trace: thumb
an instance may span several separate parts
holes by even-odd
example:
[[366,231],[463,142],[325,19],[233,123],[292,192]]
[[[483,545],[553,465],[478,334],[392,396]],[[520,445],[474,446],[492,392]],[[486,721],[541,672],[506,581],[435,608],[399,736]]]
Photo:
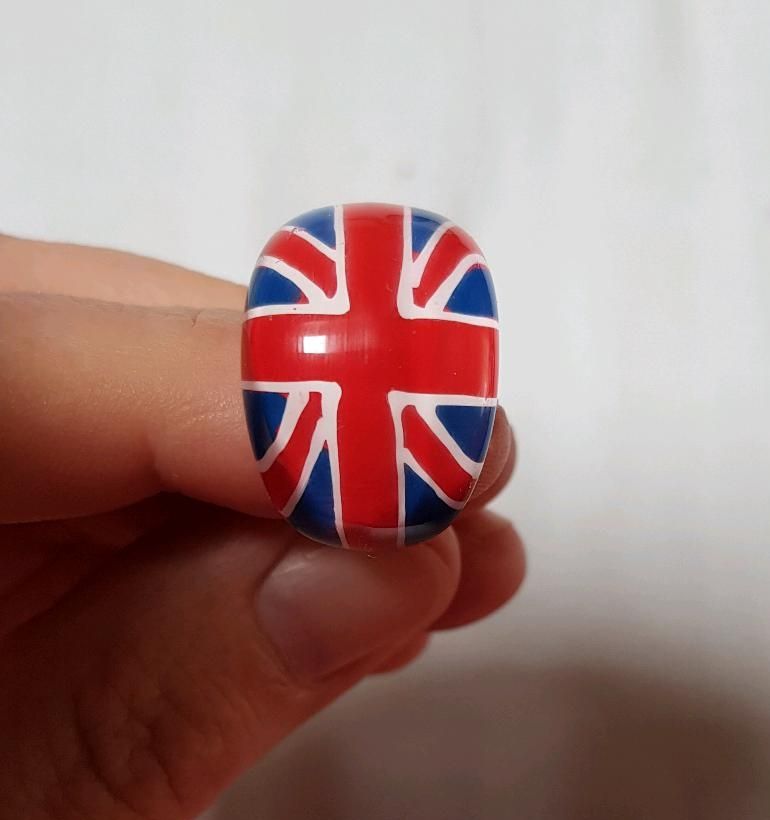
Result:
[[375,668],[413,636],[425,630],[449,604],[459,581],[459,553],[455,535],[449,530],[427,545],[379,556],[315,547],[280,522],[264,522],[208,509],[184,531],[165,530],[147,537],[73,592],[64,602],[18,631],[2,645],[0,661],[0,793],[1,818],[185,818],[197,816],[233,778],[291,730]]

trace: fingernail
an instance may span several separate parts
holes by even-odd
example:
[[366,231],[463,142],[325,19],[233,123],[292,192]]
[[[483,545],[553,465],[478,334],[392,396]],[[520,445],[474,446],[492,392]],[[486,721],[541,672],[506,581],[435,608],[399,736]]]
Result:
[[[427,545],[395,553],[370,557],[364,553],[302,546],[291,550],[266,579],[256,595],[258,622],[296,680],[318,680],[392,643],[396,644],[423,624],[427,625],[449,604],[456,582],[457,568],[450,568],[435,547]],[[433,541],[456,539],[450,531]]]

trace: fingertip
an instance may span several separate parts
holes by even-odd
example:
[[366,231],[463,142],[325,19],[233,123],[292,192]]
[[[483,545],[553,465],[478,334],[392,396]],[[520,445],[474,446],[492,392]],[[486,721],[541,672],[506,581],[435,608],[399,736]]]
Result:
[[472,509],[480,507],[486,504],[500,492],[510,479],[515,467],[516,455],[516,444],[514,435],[503,407],[498,407],[492,434],[485,462],[468,504],[468,508]]
[[270,573],[258,590],[256,604],[259,623],[293,678],[299,681],[312,681],[325,678],[363,658],[397,645],[417,631],[425,629],[446,610],[458,589],[460,574],[459,542],[455,533],[449,529],[422,546],[372,555],[358,552],[320,547],[300,538]]
[[430,640],[430,636],[426,633],[422,633],[417,636],[412,638],[397,648],[374,668],[371,674],[384,674],[398,671],[411,664],[423,655],[429,644]]
[[504,517],[485,509],[458,520],[454,526],[459,539],[463,568],[462,579],[455,596],[445,612],[433,624],[433,629],[448,629],[469,623],[489,615],[510,600],[520,588],[526,574],[526,560],[523,542],[513,525]]

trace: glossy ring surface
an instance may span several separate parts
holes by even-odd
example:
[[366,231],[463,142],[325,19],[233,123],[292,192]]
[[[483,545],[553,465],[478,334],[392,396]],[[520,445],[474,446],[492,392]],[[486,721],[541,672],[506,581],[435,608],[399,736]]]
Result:
[[248,291],[243,331],[242,384],[251,443],[266,487],[275,507],[300,532],[323,543],[368,550],[420,542],[445,529],[468,500],[484,461],[494,419],[497,391],[498,327],[496,301],[488,267],[473,238],[442,216],[410,207],[379,204],[351,204],[317,209],[291,220],[270,238],[257,262]]

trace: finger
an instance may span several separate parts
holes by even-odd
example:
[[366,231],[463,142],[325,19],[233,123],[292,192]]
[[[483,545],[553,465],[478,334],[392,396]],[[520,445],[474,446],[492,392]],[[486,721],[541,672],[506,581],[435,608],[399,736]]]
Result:
[[[0,521],[14,522],[88,515],[127,505],[164,489],[212,503],[257,515],[274,515],[250,450],[243,413],[239,377],[241,316],[237,312],[135,307],[60,296],[0,295],[0,371],[5,385],[0,397],[0,428],[4,432],[0,454]],[[506,469],[512,438],[502,414],[495,429],[481,488],[495,486],[495,470]]]
[[433,625],[432,629],[446,629],[458,627],[483,618],[499,608],[515,594],[524,580],[526,565],[524,547],[521,538],[508,520],[490,511],[477,511],[457,520],[453,526],[459,539],[462,564],[461,581],[455,596],[447,609]]
[[190,818],[202,810],[236,775],[306,718],[359,680],[367,656],[385,656],[410,636],[425,630],[454,595],[460,568],[456,540],[450,530],[429,544],[372,558],[362,553],[316,549],[280,523],[257,522],[231,515],[194,522],[185,534],[155,536],[119,554],[99,575],[85,582],[64,601],[5,640],[0,673],[0,792],[10,804],[8,817],[38,817],[44,800],[48,816]]
[[107,511],[166,490],[256,514],[272,512],[247,439],[239,384],[240,314],[235,312],[133,307],[54,296],[0,296],[0,367],[4,388],[0,396],[0,520],[8,522],[80,516]]
[[[453,526],[459,542],[462,570],[455,595],[447,608],[431,626],[432,630],[447,629],[465,625],[489,615],[509,600],[520,587],[525,575],[525,556],[523,544],[517,532],[505,518],[488,511],[478,511],[457,521]],[[411,636],[393,652],[379,661],[373,670],[374,673],[385,673],[401,669],[422,655],[430,640],[430,634],[422,632]]]
[[52,606],[83,578],[108,559],[111,554],[128,546],[148,531],[159,527],[182,509],[183,497],[160,494],[124,509],[85,518],[0,526],[0,638]]
[[246,292],[244,287],[161,261],[119,251],[68,244],[36,241],[0,236],[0,291],[51,293],[138,305],[157,306],[184,305],[194,307],[242,309]]
[[[111,249],[0,236],[0,291],[60,294],[140,306],[189,306],[194,307],[242,309],[246,293],[245,287],[162,261]],[[513,470],[513,460],[506,461],[512,441],[508,424],[499,418],[503,409],[499,407],[488,458],[473,494],[477,506],[486,502],[499,492]]]
[[430,636],[425,633],[421,633],[417,636],[412,638],[400,646],[374,669],[373,674],[385,674],[400,670],[420,658],[427,648],[430,641]]
[[503,407],[499,406],[496,411],[494,424],[486,458],[480,475],[466,509],[469,515],[473,510],[484,506],[500,493],[512,476],[515,467],[516,455],[516,447],[515,438]]
[[[221,308],[242,309],[246,291],[244,287],[161,261],[115,250],[70,244],[45,242],[0,236],[0,291],[52,293],[145,306],[172,306],[179,305]],[[515,445],[503,409],[498,408],[489,454],[473,494],[472,507],[483,506],[500,492],[512,473],[515,457]]]

